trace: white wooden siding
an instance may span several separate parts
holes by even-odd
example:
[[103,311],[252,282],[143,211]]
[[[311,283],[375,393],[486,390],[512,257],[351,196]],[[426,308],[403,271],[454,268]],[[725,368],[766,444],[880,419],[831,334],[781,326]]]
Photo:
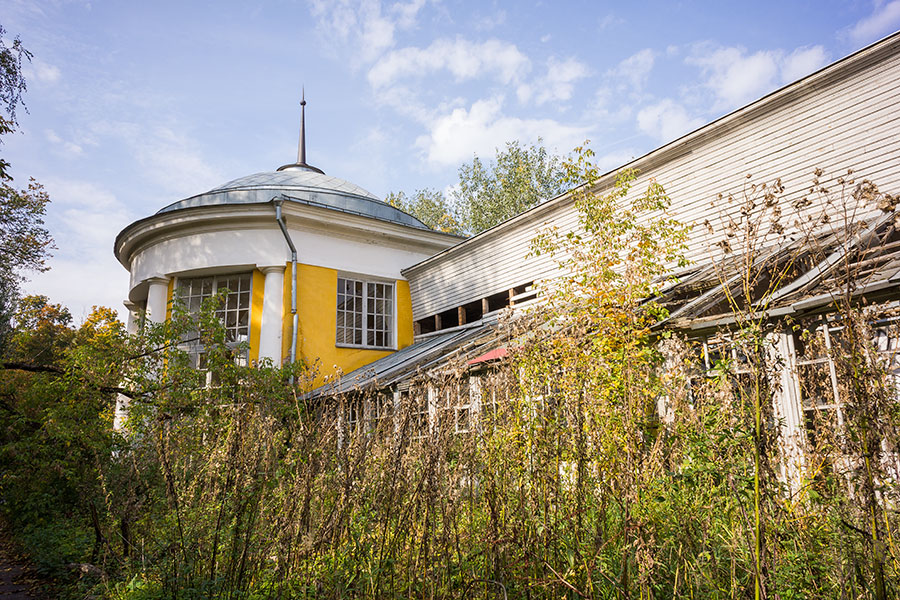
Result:
[[[900,33],[895,35],[627,165],[641,170],[631,193],[643,192],[652,178],[661,183],[672,200],[672,214],[683,223],[694,225],[687,254],[694,263],[703,263],[716,258],[724,224],[732,217],[738,219],[742,192],[750,181],[759,184],[780,178],[785,188],[782,225],[789,226],[796,216],[791,204],[808,193],[816,167],[826,172],[819,180],[836,193],[839,187],[834,180],[853,169],[853,178],[873,180],[883,192],[900,193],[900,60]],[[419,319],[531,281],[536,281],[557,275],[556,265],[550,256],[528,257],[531,239],[543,226],[554,225],[564,232],[576,228],[577,218],[570,199],[564,197],[547,203],[417,265],[403,271],[411,286],[414,319]],[[804,210],[802,216],[820,213],[822,204],[815,204]],[[860,207],[859,218],[874,214],[870,207]],[[711,236],[702,222],[709,219],[716,233]],[[731,204],[717,199],[719,194],[736,198]],[[612,186],[611,176],[600,183],[601,190]]]

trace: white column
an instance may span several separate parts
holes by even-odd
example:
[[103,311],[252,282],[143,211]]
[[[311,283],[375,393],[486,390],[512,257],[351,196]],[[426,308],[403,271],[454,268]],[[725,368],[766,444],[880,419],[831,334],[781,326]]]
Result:
[[[122,430],[128,410],[130,399],[126,396],[122,394],[118,394],[117,396],[114,414],[113,428],[116,432]],[[127,300],[123,303],[127,311],[126,318],[126,330],[128,334],[133,335],[137,333],[139,328],[139,318],[137,305]]]
[[127,311],[126,318],[126,332],[132,335],[136,334],[139,328],[139,322],[138,307],[136,304],[126,300],[123,303]]
[[260,268],[265,277],[263,304],[260,329],[259,346],[259,360],[270,358],[276,366],[281,365],[282,353],[283,297],[284,274],[285,266],[270,266]]
[[779,365],[778,382],[773,396],[775,415],[780,427],[779,441],[781,464],[781,476],[792,492],[796,492],[801,484],[805,465],[803,413],[801,403],[801,395],[793,335],[790,331],[770,334],[769,338],[773,343],[773,349],[778,359],[774,364]]
[[147,319],[152,322],[157,323],[165,322],[168,299],[168,287],[169,279],[165,277],[154,277],[147,280],[149,284],[149,288],[147,298]]

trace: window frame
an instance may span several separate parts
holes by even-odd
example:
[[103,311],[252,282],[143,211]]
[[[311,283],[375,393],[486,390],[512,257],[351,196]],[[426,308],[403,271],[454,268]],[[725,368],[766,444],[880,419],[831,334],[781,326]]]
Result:
[[[335,305],[335,346],[343,348],[358,348],[380,350],[397,350],[397,286],[395,281],[350,274],[340,273],[337,278]],[[342,310],[339,300],[342,293],[342,283],[347,282],[361,283],[362,293],[361,297],[354,294],[354,299],[361,303],[361,335],[362,343],[352,343],[340,340],[340,332],[345,332],[344,338],[346,339],[346,332],[355,332],[358,328],[341,325],[340,319],[341,315],[355,315],[357,311]],[[370,315],[369,308],[370,299],[374,301],[382,300],[390,300],[390,313],[382,314],[377,313]],[[390,291],[384,298],[370,298],[370,285],[387,287]],[[376,318],[381,317],[387,320],[388,329],[384,331],[377,328],[369,328],[369,316]],[[384,333],[388,343],[381,345],[369,342],[370,333],[376,335],[380,332]]]
[[[216,310],[216,316],[222,320],[226,330],[235,332],[235,339],[226,343],[236,351],[241,344],[246,345],[243,351],[234,353],[235,362],[242,366],[248,366],[250,357],[250,342],[252,338],[252,314],[254,279],[252,271],[240,271],[236,272],[189,276],[191,275],[177,276],[173,288],[173,302],[182,304],[190,314],[196,315],[202,302],[218,293],[223,289],[229,290],[223,305]],[[182,345],[191,356],[195,367],[199,371],[206,372],[207,385],[214,384],[205,368],[206,350],[197,339]],[[211,293],[207,294],[201,289],[199,294],[193,294],[193,285],[195,281],[203,285],[204,280],[211,280]],[[246,278],[249,286],[245,289],[240,285],[238,290],[231,290],[227,282],[235,277],[239,280]],[[241,314],[246,309],[246,331],[245,338],[241,338],[240,328]],[[235,313],[235,326],[228,326],[228,313]],[[183,294],[183,287],[186,282],[191,282],[191,293]],[[241,297],[245,293],[248,306],[241,308]],[[196,310],[191,304],[194,298],[198,299]],[[232,298],[235,306],[232,306]]]

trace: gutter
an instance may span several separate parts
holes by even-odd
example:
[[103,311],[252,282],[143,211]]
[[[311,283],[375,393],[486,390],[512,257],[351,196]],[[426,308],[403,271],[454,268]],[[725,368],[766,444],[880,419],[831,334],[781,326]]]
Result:
[[[281,230],[285,240],[291,251],[292,277],[291,294],[292,334],[290,353],[290,364],[296,363],[296,354],[298,334],[298,322],[297,299],[298,280],[297,267],[297,251],[288,231],[282,213],[282,208],[284,201],[284,196],[272,198],[276,213],[275,218]],[[291,377],[291,383],[293,384],[293,377]]]

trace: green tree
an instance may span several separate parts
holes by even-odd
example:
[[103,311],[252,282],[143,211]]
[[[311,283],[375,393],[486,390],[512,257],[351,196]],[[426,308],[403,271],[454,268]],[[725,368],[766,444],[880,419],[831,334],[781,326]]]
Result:
[[18,303],[8,356],[0,373],[0,511],[43,574],[66,579],[73,578],[67,564],[92,564],[95,574],[106,570],[104,546],[108,546],[109,528],[102,481],[105,473],[114,467],[114,438],[111,425],[115,396],[131,351],[124,327],[110,309],[95,307],[81,328],[72,328],[70,311],[42,296],[27,296]]
[[441,191],[424,188],[416,191],[412,196],[407,196],[404,192],[390,193],[384,200],[389,204],[414,216],[431,228],[438,231],[460,235],[465,233],[452,208]]
[[71,327],[72,317],[68,309],[59,304],[51,304],[46,296],[35,295],[22,298],[19,302],[13,319],[16,328],[11,337],[8,349],[8,355],[12,361],[32,365],[57,365],[72,340],[74,333]]
[[459,219],[464,229],[471,234],[479,233],[565,191],[567,187],[566,173],[561,158],[548,152],[539,138],[537,145],[526,146],[517,141],[507,143],[505,149],[498,152],[495,160],[486,164],[476,155],[472,162],[460,166],[458,186],[453,195]]
[[[11,329],[10,321],[18,294],[18,287],[23,271],[42,271],[47,269],[45,261],[53,244],[52,239],[43,222],[49,198],[41,185],[32,179],[26,189],[19,190],[11,185],[12,177],[8,171],[11,163],[0,156],[0,355],[3,355]],[[5,31],[0,25],[0,103],[2,110],[0,117],[0,136],[13,132],[17,126],[16,114],[19,107],[24,108],[22,96],[26,89],[26,83],[22,73],[23,61],[30,60],[32,54],[26,50],[18,37],[8,47],[4,40]]]

